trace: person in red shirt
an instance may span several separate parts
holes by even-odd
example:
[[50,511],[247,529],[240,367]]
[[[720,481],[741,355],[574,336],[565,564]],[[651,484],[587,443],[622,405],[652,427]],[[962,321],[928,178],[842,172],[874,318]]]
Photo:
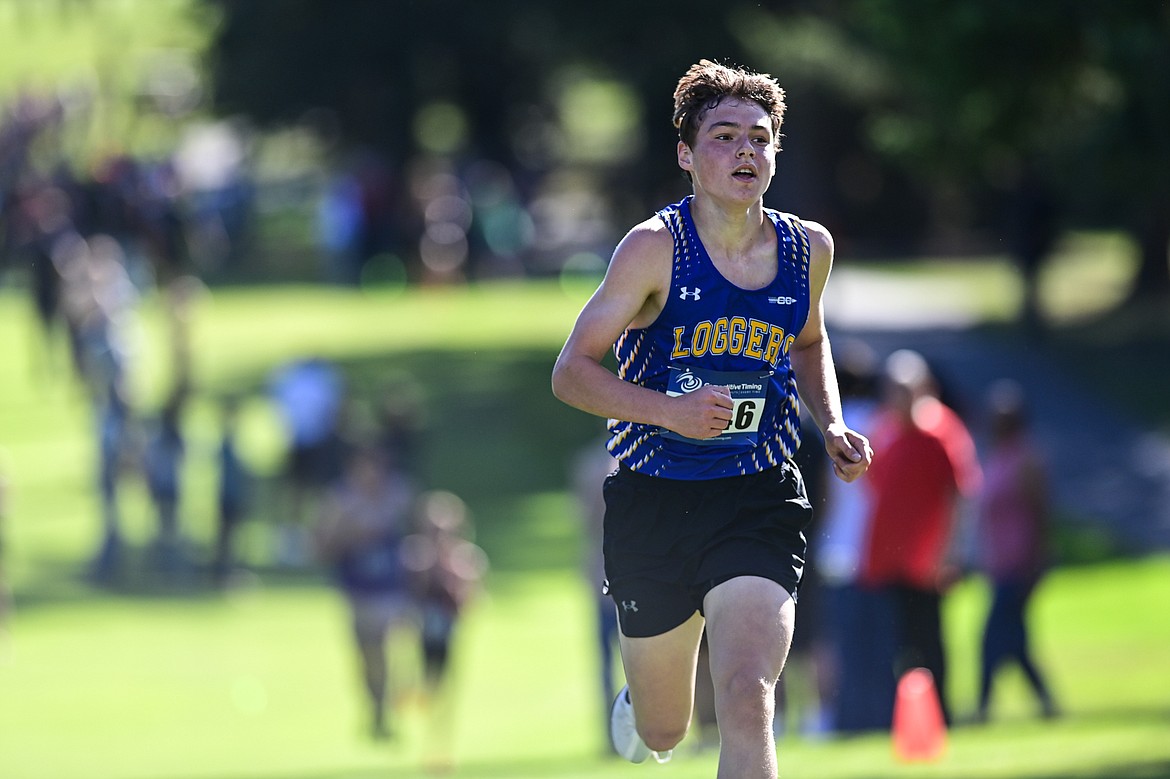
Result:
[[893,611],[895,679],[911,667],[925,667],[933,674],[945,717],[950,719],[946,693],[946,661],[941,622],[941,597],[956,578],[958,569],[951,561],[952,538],[963,501],[977,496],[982,478],[974,441],[959,416],[939,399],[934,376],[922,355],[909,350],[899,350],[886,359],[884,407],[872,435],[874,450],[881,453],[870,469],[867,481],[871,492],[871,514],[861,573],[861,584],[880,595]]

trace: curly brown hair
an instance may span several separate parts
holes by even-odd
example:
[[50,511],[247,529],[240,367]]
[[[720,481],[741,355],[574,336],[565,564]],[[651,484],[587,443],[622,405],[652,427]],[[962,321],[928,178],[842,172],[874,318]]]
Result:
[[774,78],[765,73],[758,73],[739,67],[731,67],[703,58],[699,63],[692,65],[679,81],[674,94],[674,125],[679,131],[680,140],[692,147],[704,115],[726,98],[754,101],[764,109],[771,118],[775,148],[779,150],[782,137],[780,131],[786,106],[784,101],[785,93]]

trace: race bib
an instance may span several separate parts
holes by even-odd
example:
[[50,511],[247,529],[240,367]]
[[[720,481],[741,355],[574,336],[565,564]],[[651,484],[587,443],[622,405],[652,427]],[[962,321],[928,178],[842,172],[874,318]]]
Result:
[[755,446],[758,442],[760,424],[767,399],[771,371],[755,372],[751,371],[733,372],[718,371],[688,366],[677,366],[671,365],[666,394],[675,397],[692,392],[708,384],[725,386],[729,388],[733,404],[731,419],[728,429],[718,436],[710,439],[692,439],[663,428],[661,434],[664,438],[682,441],[698,445],[745,445]]

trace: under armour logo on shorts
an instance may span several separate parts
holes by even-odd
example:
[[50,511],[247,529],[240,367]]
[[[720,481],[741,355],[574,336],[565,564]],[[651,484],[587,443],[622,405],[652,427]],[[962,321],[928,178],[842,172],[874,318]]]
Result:
[[635,601],[632,600],[628,601],[622,601],[621,606],[625,612],[639,612]]

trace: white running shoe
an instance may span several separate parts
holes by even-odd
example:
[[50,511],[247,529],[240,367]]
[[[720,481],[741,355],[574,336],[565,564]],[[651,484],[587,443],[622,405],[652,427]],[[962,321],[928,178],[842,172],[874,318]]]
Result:
[[636,730],[634,711],[630,700],[628,685],[625,685],[617,695],[611,708],[610,729],[610,739],[615,752],[632,763],[642,763],[651,755],[659,763],[665,763],[671,759],[673,751],[669,750],[660,753],[650,750],[643,741]]

